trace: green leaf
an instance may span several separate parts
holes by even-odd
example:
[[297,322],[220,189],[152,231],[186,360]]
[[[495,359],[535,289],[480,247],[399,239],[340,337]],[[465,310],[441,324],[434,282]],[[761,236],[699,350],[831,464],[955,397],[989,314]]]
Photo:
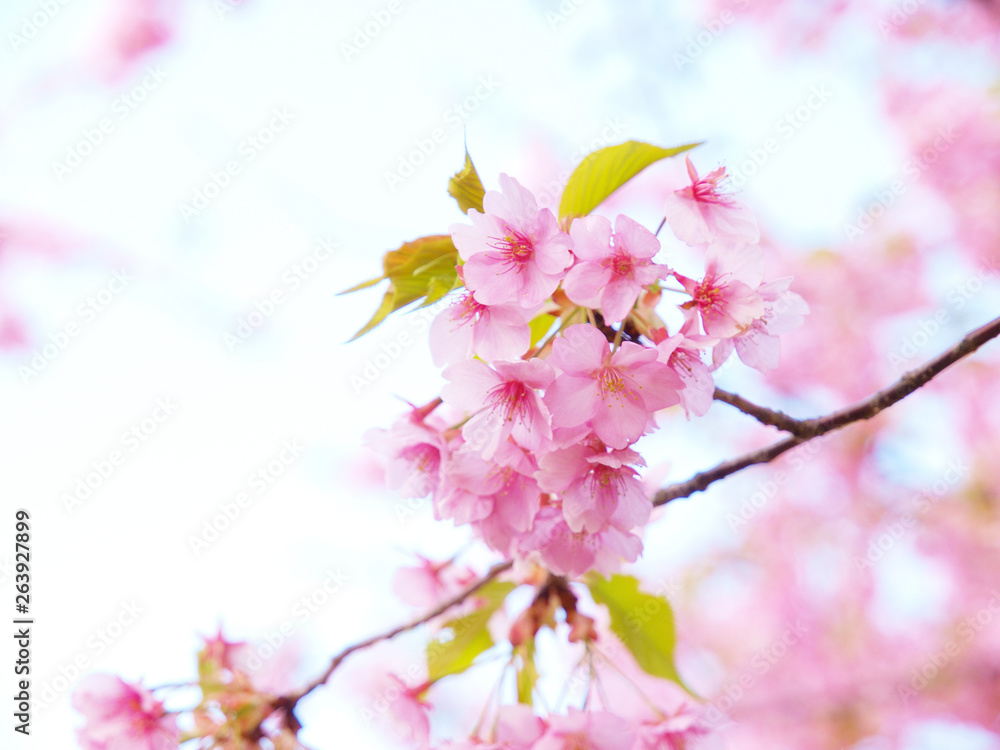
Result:
[[482,213],[483,207],[484,188],[467,151],[466,151],[464,168],[449,179],[448,191],[450,195],[456,199],[463,213],[467,213],[470,207]]
[[528,641],[516,650],[522,662],[516,672],[516,679],[518,698],[519,703],[530,705],[533,703],[533,690],[539,676],[534,661],[534,654],[535,648],[534,639]]
[[391,313],[422,298],[426,299],[424,305],[431,304],[461,285],[456,269],[459,257],[450,235],[433,235],[405,243],[396,250],[387,252],[383,258],[383,276],[362,283],[339,293],[345,294],[372,286],[386,279],[390,279],[390,285],[374,315],[350,340],[355,340],[377,326]]
[[383,267],[385,276],[394,279],[401,275],[413,275],[425,272],[426,268],[446,264],[453,273],[458,254],[450,235],[430,235],[403,244],[399,249],[387,252],[383,258]]
[[649,674],[671,680],[693,695],[678,675],[673,659],[675,643],[675,631],[673,614],[669,603],[665,598],[648,594],[639,590],[639,581],[632,576],[614,575],[608,580],[593,574],[587,581],[594,601],[608,608],[611,618],[611,630],[617,635],[632,654],[641,668]]
[[516,583],[493,581],[480,589],[473,595],[477,598],[486,598],[486,603],[471,614],[446,622],[443,629],[427,646],[428,678],[433,682],[447,675],[461,673],[472,665],[476,657],[494,645],[486,626],[490,617],[502,604],[507,595],[516,587]]
[[614,146],[605,147],[588,155],[576,168],[568,180],[561,199],[559,209],[560,221],[588,214],[611,194],[652,163],[687,151],[700,144],[694,143],[667,149],[635,140]]

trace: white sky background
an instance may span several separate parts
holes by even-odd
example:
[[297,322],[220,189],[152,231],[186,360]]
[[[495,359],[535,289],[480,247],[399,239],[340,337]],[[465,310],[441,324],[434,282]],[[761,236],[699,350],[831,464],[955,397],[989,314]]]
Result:
[[[304,678],[321,672],[328,654],[410,615],[391,593],[391,574],[412,549],[442,559],[460,547],[466,535],[431,520],[429,510],[403,524],[397,520],[392,495],[374,488],[360,438],[367,428],[388,425],[403,407],[398,396],[426,402],[441,385],[427,353],[425,328],[416,318],[397,317],[358,343],[343,344],[376,307],[380,291],[335,298],[334,292],[378,274],[383,251],[462,219],[444,188],[463,158],[463,134],[452,109],[474,94],[483,77],[500,83],[463,122],[469,147],[488,189],[503,170],[516,176],[547,150],[559,170],[617,119],[626,127],[612,142],[634,137],[667,146],[707,138],[695,159],[704,167],[744,156],[820,83],[836,93],[747,186],[744,196],[778,235],[809,247],[838,241],[858,202],[903,162],[873,116],[865,71],[769,60],[766,43],[737,21],[679,72],[673,57],[700,28],[686,4],[586,2],[555,27],[546,17],[557,2],[485,4],[400,0],[400,13],[349,62],[340,47],[388,3],[248,2],[220,19],[209,0],[187,3],[178,42],[148,60],[167,75],[123,121],[112,107],[143,76],[113,84],[92,82],[74,61],[107,17],[105,4],[80,0],[61,8],[45,29],[16,53],[6,39],[39,4],[9,0],[0,11],[0,218],[40,221],[75,239],[67,259],[53,262],[17,251],[4,262],[0,287],[24,312],[37,347],[75,320],[83,330],[28,384],[17,373],[32,353],[7,353],[0,364],[0,454],[4,478],[0,538],[13,534],[13,509],[23,507],[32,513],[33,690],[38,691],[82,654],[92,667],[155,685],[190,680],[199,639],[222,622],[231,638],[260,639],[292,616],[294,604],[339,568],[350,582],[298,631],[305,641]],[[314,747],[377,747],[379,740],[338,692],[329,691],[302,705],[303,739]],[[72,728],[80,723],[65,692],[33,718],[31,747],[74,747]],[[187,539],[244,490],[254,501],[207,551],[195,557]],[[279,289],[288,299],[252,337],[230,353],[223,340],[258,301]],[[112,476],[70,515],[59,498],[115,449],[125,457]],[[105,116],[115,128],[79,168],[59,183],[51,166]],[[185,222],[178,208],[233,158],[241,171],[196,219]],[[390,191],[384,175],[439,126],[447,136],[403,184]],[[372,385],[357,395],[350,379],[403,332],[414,339]],[[248,486],[248,476],[277,457],[285,440],[297,440],[305,450],[262,495]],[[283,277],[327,236],[340,248],[293,292]],[[76,307],[108,284],[117,269],[132,280],[93,321],[82,322]],[[169,399],[177,409],[133,452],[121,436],[153,412],[158,399]],[[291,123],[250,161],[239,144],[268,124],[276,108],[291,112]],[[89,643],[133,600],[143,612],[101,654]],[[674,474],[686,477],[711,435],[673,457]],[[0,581],[4,613],[14,595],[11,576]],[[0,561],[9,562],[11,545],[3,541]],[[676,544],[675,560],[695,553]],[[4,655],[4,686],[13,684]],[[698,523],[691,503],[684,521]]]

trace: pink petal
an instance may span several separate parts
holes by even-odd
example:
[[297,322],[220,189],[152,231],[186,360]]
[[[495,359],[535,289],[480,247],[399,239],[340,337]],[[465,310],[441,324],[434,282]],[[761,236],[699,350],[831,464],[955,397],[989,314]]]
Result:
[[601,367],[605,358],[609,352],[609,343],[603,334],[595,328],[587,324],[578,324],[570,326],[564,330],[563,335],[555,340],[551,360],[563,372],[577,374],[590,373]]
[[485,398],[488,391],[503,381],[487,364],[477,360],[467,360],[447,367],[443,372],[443,377],[450,381],[442,387],[441,394],[443,400],[450,405],[467,412],[477,411],[485,405]]
[[463,267],[466,286],[472,291],[477,302],[486,305],[520,304],[521,282],[517,273],[504,262],[502,258],[492,253],[478,253],[469,259]]
[[660,242],[651,231],[637,222],[625,215],[618,215],[615,221],[616,246],[625,249],[633,258],[648,259],[656,255],[660,249]]
[[676,237],[683,242],[691,246],[710,242],[712,238],[712,233],[696,201],[681,196],[672,191],[667,197],[664,209],[666,222]]
[[747,365],[762,372],[778,367],[780,359],[780,338],[770,335],[757,328],[752,328],[743,335],[734,339],[737,352],[741,360]]
[[591,308],[600,307],[602,290],[612,277],[612,271],[596,263],[586,262],[581,262],[571,268],[562,283],[563,289],[572,302],[578,305]]
[[605,286],[601,298],[601,311],[606,323],[620,323],[630,313],[639,295],[641,287],[633,281],[626,279],[615,279]]
[[432,322],[428,333],[429,343],[434,364],[439,367],[466,359],[471,359],[474,352],[474,327],[470,321],[457,320],[453,317],[459,310],[458,305],[453,305],[437,315]]
[[645,432],[648,420],[648,412],[644,406],[630,399],[615,399],[603,404],[592,418],[592,423],[594,431],[603,442],[612,448],[624,448],[635,441]]
[[612,232],[611,222],[605,216],[594,215],[575,219],[570,228],[570,235],[573,241],[573,254],[581,260],[599,263],[612,254],[611,240]]
[[712,225],[715,240],[726,243],[749,244],[757,243],[761,237],[755,217],[748,207],[741,203],[735,201],[729,205],[714,206],[709,220]]
[[490,190],[484,197],[484,210],[486,214],[493,214],[499,216],[508,224],[520,228],[534,224],[538,211],[536,199],[530,191],[524,187],[514,178],[502,172],[498,178],[502,193]]
[[534,260],[540,270],[548,274],[560,274],[573,263],[573,254],[570,249],[573,244],[571,237],[560,230],[557,219],[547,207],[539,212],[537,222],[537,227],[534,233],[535,255]]
[[473,342],[475,353],[487,362],[516,359],[526,352],[530,345],[530,328],[521,311],[507,306],[497,306],[488,309],[474,329]]
[[600,405],[600,400],[597,381],[593,378],[570,375],[561,375],[547,389],[544,400],[552,416],[554,425],[561,427],[573,427],[582,424],[592,417]]

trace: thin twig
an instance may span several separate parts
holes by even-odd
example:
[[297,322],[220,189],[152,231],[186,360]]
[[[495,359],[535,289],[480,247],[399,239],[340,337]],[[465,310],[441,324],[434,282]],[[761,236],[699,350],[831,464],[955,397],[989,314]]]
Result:
[[715,482],[752,465],[770,462],[783,453],[805,442],[858,421],[870,419],[915,391],[951,365],[974,352],[986,343],[1000,335],[1000,317],[965,336],[960,342],[922,366],[906,373],[895,383],[854,405],[822,417],[806,420],[796,420],[794,435],[757,451],[720,464],[712,469],[697,474],[689,480],[666,487],[658,491],[654,497],[654,505],[659,506],[704,490]]
[[507,561],[494,565],[486,574],[434,609],[417,619],[361,641],[348,647],[333,657],[327,669],[323,675],[298,692],[280,699],[290,710],[306,695],[326,683],[345,658],[355,652],[364,649],[422,625],[439,616],[452,607],[464,602],[468,597],[512,567],[513,561]]

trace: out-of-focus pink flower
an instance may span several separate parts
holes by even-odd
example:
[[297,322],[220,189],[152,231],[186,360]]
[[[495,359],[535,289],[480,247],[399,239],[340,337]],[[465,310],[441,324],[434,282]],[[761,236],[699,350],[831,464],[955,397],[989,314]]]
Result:
[[416,677],[408,682],[390,672],[373,672],[370,668],[360,675],[354,687],[356,693],[364,702],[359,713],[366,724],[378,723],[398,740],[423,750],[429,747],[430,724],[428,714],[432,707],[424,697],[431,684],[425,680],[421,682]]
[[426,684],[408,688],[405,683],[394,675],[389,675],[389,679],[399,688],[399,697],[392,701],[388,718],[397,736],[416,743],[419,748],[427,748],[429,741],[430,727],[429,723],[428,712],[431,706],[421,697],[427,688]]
[[498,712],[496,735],[497,747],[512,750],[529,750],[538,739],[545,732],[545,722],[533,713],[530,706],[522,704],[514,704],[501,707]]
[[616,715],[603,711],[582,711],[570,708],[567,716],[550,716],[547,730],[540,740],[534,744],[532,750],[626,750],[631,747],[634,740],[634,733],[626,721]]
[[175,34],[175,19],[178,15],[177,0],[121,0],[117,4],[109,31],[97,53],[109,77],[113,79],[128,76],[141,64],[148,54],[172,41]]
[[205,645],[201,653],[201,657],[207,665],[214,669],[226,670],[231,672],[236,669],[241,653],[248,645],[244,642],[230,642],[223,636],[221,625],[216,634],[210,638],[205,638]]
[[76,732],[79,741],[84,750],[173,750],[179,746],[179,734],[175,716],[166,712],[161,702],[157,701],[149,691],[126,683],[116,676],[97,673],[85,677],[74,692],[71,701],[73,707],[85,717],[86,724]]
[[566,328],[563,336],[555,341],[550,361],[562,372],[547,389],[545,400],[553,416],[553,424],[559,427],[574,427],[589,421],[594,432],[605,443],[613,448],[625,448],[644,433],[654,412],[679,403],[678,392],[684,385],[671,370],[657,360],[657,351],[631,342],[624,343],[613,354],[605,336],[593,326],[580,324]]
[[499,178],[502,192],[490,191],[485,194],[483,203],[485,214],[470,208],[468,213],[473,225],[453,224],[450,229],[454,243],[464,261],[463,272],[466,285],[474,294],[476,301],[486,305],[518,304],[529,309],[539,304],[554,292],[566,270],[573,262],[570,237],[559,229],[557,220],[549,209],[538,209],[534,196],[514,179],[502,173]]
[[700,724],[698,714],[686,704],[673,715],[665,718],[661,721],[642,724],[637,730],[635,743],[632,750],[685,750],[688,746],[688,742],[707,734],[708,730]]
[[650,231],[625,215],[617,215],[613,235],[610,221],[602,216],[590,216],[575,220],[570,231],[573,242],[573,252],[580,261],[571,268],[563,282],[563,288],[569,298],[577,304],[593,308],[600,307],[605,323],[617,323],[623,321],[634,305],[642,289],[669,274],[666,266],[651,263],[651,259],[660,250],[660,243]]
[[450,561],[436,562],[419,555],[420,565],[402,567],[397,570],[393,580],[393,589],[397,596],[406,604],[424,609],[429,609],[460,591],[477,578],[475,572],[466,566],[457,566]]
[[450,382],[442,388],[442,398],[446,403],[466,412],[478,412],[467,421],[461,430],[467,446],[480,452],[484,458],[491,459],[505,440],[512,436],[519,446],[536,451],[551,439],[551,418],[548,409],[535,389],[546,388],[552,381],[555,373],[545,360],[532,359],[527,361],[495,362],[492,367],[478,360],[460,362],[445,369],[443,376]]
[[717,242],[728,245],[752,244],[759,241],[760,235],[756,220],[748,208],[735,200],[723,190],[722,182],[725,178],[725,168],[721,167],[702,177],[698,175],[689,157],[686,157],[686,165],[692,184],[668,195],[664,209],[666,221],[677,238],[689,245],[694,245]]
[[477,302],[472,292],[466,292],[454,303],[438,315],[431,324],[429,334],[429,343],[435,365],[442,366],[459,362],[477,356],[488,362],[499,360],[516,360],[528,350],[530,343],[530,331],[528,323],[534,312],[515,304],[501,305],[485,305]]
[[28,337],[23,325],[22,321],[13,314],[7,314],[2,310],[0,310],[0,349],[12,349],[25,346],[28,342]]

